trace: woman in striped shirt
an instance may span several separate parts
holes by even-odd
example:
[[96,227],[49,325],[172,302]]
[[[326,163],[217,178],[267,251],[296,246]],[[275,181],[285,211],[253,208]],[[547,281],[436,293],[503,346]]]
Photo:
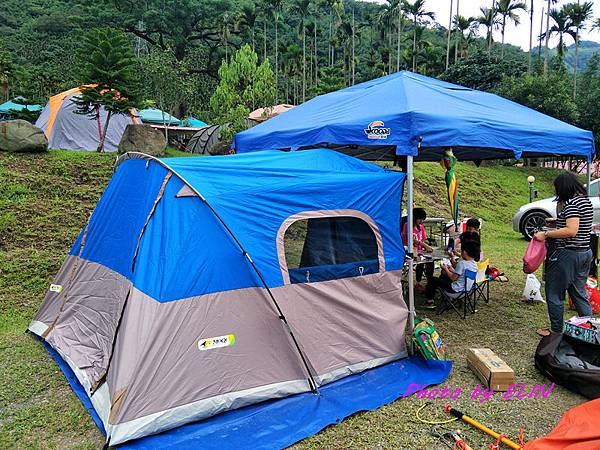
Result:
[[551,325],[551,332],[562,333],[563,323],[565,292],[568,292],[574,303],[579,316],[592,316],[592,311],[585,288],[592,258],[592,252],[590,248],[590,240],[593,217],[593,208],[584,186],[571,173],[563,173],[554,180],[554,184],[557,200],[557,212],[556,229],[538,232],[534,235],[535,239],[542,241],[548,238],[556,239],[556,249],[547,259],[545,269],[545,287],[548,311]]

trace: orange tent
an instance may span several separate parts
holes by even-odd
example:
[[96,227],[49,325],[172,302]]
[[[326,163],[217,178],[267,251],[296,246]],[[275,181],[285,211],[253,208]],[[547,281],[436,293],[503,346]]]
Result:
[[[49,149],[86,150],[93,150],[97,148],[107,115],[106,109],[100,107],[96,117],[92,117],[75,113],[76,106],[72,99],[81,93],[81,89],[87,86],[79,86],[52,96],[42,112],[35,125],[43,130],[49,142]],[[110,152],[116,151],[121,138],[127,125],[133,123],[140,123],[134,110],[128,115],[112,115],[105,140],[104,151]]]
[[565,413],[557,425],[548,435],[530,442],[526,444],[525,450],[600,450],[600,399],[595,399],[571,409]]

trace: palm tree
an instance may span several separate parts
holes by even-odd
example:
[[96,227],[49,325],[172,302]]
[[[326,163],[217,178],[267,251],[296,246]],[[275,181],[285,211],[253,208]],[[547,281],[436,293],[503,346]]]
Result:
[[570,3],[564,7],[567,11],[567,13],[572,24],[576,30],[575,34],[576,52],[574,65],[573,98],[575,101],[577,89],[577,74],[579,50],[579,38],[580,30],[584,29],[586,22],[592,18],[592,14],[593,2],[585,2],[582,4],[578,3]]
[[391,28],[392,28],[395,16],[394,3],[393,1],[387,1],[387,3],[383,4],[379,11],[377,18],[377,22],[380,27],[381,33],[382,41],[387,41],[387,64],[388,68],[387,73],[391,73],[392,63],[392,35]]
[[[458,57],[458,47],[455,43],[454,54],[454,58],[455,62],[457,61]],[[459,16],[460,14],[460,0],[457,0],[456,11],[456,16]],[[457,30],[455,28],[455,34],[454,32],[455,36],[457,34]]]
[[448,28],[447,33],[447,38],[446,59],[446,70],[447,70],[449,66],[450,54],[450,41],[452,24],[453,2],[453,0],[450,0],[450,15]]
[[413,40],[412,63],[412,71],[416,72],[417,37],[417,25],[418,25],[426,20],[426,18],[435,19],[435,15],[432,11],[428,11],[424,9],[425,0],[414,0],[413,4],[407,0],[403,0],[403,8],[409,17],[412,18],[413,26]]
[[291,6],[289,10],[299,18],[299,30],[302,42],[303,68],[302,93],[302,101],[304,102],[306,98],[306,24],[309,17],[309,11],[311,0],[296,0]]
[[529,41],[528,64],[528,73],[531,73],[532,61],[533,36],[533,27],[534,5],[534,1],[530,0],[530,6],[529,10],[530,16],[530,30]]
[[275,50],[275,83],[276,95],[275,102],[278,103],[278,78],[279,72],[278,55],[279,51],[278,46],[278,25],[280,18],[280,12],[283,0],[268,0],[272,15],[274,20],[275,32],[275,40],[274,44]]
[[400,65],[401,43],[402,34],[404,27],[404,10],[403,8],[404,4],[399,0],[394,0],[394,9],[396,10],[397,18],[397,49],[396,56],[397,54],[396,63],[396,72],[400,71]]
[[561,61],[563,61],[567,50],[564,41],[564,35],[566,34],[574,36],[573,25],[569,17],[567,9],[564,7],[560,9],[552,8],[549,15],[553,19],[554,24],[547,32],[544,38],[548,39],[554,35],[558,35],[559,40],[557,48],[557,54]]
[[527,5],[522,2],[516,2],[513,0],[498,0],[496,6],[498,14],[502,17],[501,22],[501,33],[502,39],[501,58],[504,54],[505,30],[507,20],[513,21],[515,25],[519,26],[520,20],[517,11],[527,11]]
[[263,28],[263,61],[267,59],[267,20],[271,17],[270,0],[261,0],[258,7],[260,15],[262,16]]
[[[457,33],[457,42],[455,43],[456,47],[455,47],[462,57],[465,55],[463,45],[467,40],[464,33],[468,31],[468,35],[472,35],[478,22],[474,17],[464,18],[466,17],[458,15],[454,17],[453,22],[454,27]],[[455,61],[456,64],[456,58]]]
[[497,16],[497,12],[495,8],[482,7],[480,8],[481,16],[475,19],[479,25],[486,27],[486,41],[488,45],[488,53],[490,53],[493,42],[493,30],[498,26],[500,22]]
[[559,0],[547,0],[546,19],[545,47],[544,52],[544,63],[543,72],[546,76],[548,67],[549,50],[549,46],[550,32],[549,34],[550,26],[550,19],[551,5],[557,4]]
[[252,47],[253,51],[256,51],[255,44],[255,28],[258,16],[258,12],[256,6],[254,2],[249,3],[245,3],[242,7],[241,16],[241,24],[245,27],[250,31]]

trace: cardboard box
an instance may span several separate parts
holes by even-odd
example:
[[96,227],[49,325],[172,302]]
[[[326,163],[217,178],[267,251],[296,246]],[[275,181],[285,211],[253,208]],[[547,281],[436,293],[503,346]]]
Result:
[[507,391],[510,385],[515,383],[515,375],[513,370],[491,350],[483,348],[484,349],[468,349],[467,354],[467,365],[473,371],[486,387],[494,389],[496,391]]

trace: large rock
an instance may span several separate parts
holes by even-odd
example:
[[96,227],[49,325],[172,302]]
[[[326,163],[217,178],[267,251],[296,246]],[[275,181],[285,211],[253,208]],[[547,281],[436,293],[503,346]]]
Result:
[[159,156],[163,155],[166,147],[166,141],[163,132],[153,128],[149,125],[128,124],[118,146],[118,153],[121,154],[128,152],[140,152],[154,156]]
[[48,141],[43,131],[37,127],[24,120],[12,120],[0,122],[0,151],[15,152],[43,152],[48,150]]

